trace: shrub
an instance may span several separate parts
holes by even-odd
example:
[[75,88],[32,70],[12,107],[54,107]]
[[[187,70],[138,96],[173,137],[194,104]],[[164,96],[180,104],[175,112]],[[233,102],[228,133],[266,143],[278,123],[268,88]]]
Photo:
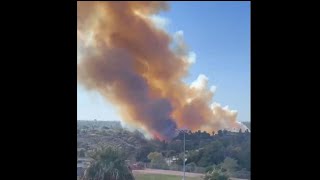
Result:
[[229,176],[220,169],[213,169],[213,170],[207,173],[206,174],[204,178],[204,180],[228,180],[229,178]]

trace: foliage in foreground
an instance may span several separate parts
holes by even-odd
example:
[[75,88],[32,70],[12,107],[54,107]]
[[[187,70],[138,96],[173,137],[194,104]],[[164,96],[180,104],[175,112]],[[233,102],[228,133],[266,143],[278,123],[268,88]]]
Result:
[[107,148],[100,151],[93,155],[94,160],[86,171],[83,179],[86,180],[134,180],[134,177],[131,171],[127,165],[125,161],[126,160],[126,156],[121,150],[117,149],[109,148]]
[[[131,132],[125,129],[116,129],[112,128],[108,129],[104,128],[100,129],[91,129],[85,130],[81,128],[78,133],[78,156],[81,157],[85,156],[86,157],[90,156],[95,150],[101,146],[119,147],[125,152],[131,155],[125,159],[131,162],[141,162],[148,163],[147,168],[166,169],[181,171],[183,166],[183,143],[184,137],[182,133],[170,141],[162,141],[155,139],[146,139],[139,131]],[[185,134],[185,145],[187,161],[186,162],[186,171],[191,172],[197,172],[201,173],[211,171],[215,168],[220,169],[231,177],[250,179],[250,160],[250,131],[245,131],[233,132],[225,130],[218,130],[220,131],[210,133],[203,131],[199,131],[189,132]],[[153,155],[157,155],[148,157],[148,155],[154,152],[158,152]],[[170,161],[170,166],[166,163]]]
[[229,176],[220,169],[213,169],[213,170],[209,172],[205,175],[204,180],[228,180],[229,178]]

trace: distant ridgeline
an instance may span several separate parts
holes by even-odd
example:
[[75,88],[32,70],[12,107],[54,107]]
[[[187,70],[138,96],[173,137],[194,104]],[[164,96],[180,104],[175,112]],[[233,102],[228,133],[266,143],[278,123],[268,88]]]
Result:
[[241,122],[245,125],[251,130],[251,126],[249,125],[251,125],[250,121],[246,121],[248,122]]
[[107,121],[91,120],[77,120],[77,126],[79,127],[83,127],[87,126],[88,128],[92,127],[97,128],[122,128],[120,121]]

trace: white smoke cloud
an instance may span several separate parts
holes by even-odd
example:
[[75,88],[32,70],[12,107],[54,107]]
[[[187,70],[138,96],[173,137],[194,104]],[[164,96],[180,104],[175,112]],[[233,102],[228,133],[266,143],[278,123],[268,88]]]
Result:
[[195,81],[191,83],[190,87],[193,88],[201,90],[203,90],[207,87],[208,79],[209,81],[208,77],[203,74],[200,74]]
[[188,55],[187,59],[190,64],[194,64],[196,61],[196,53],[192,51],[188,53],[190,54]]
[[213,93],[215,93],[217,88],[217,87],[213,85],[210,87],[210,91]]
[[162,17],[158,15],[153,15],[149,17],[149,18],[154,24],[157,28],[164,30],[166,30],[168,25],[169,25],[170,21],[170,20],[164,17]]
[[[158,28],[163,30],[166,31],[169,24],[170,24],[170,20],[167,18],[157,15],[152,15],[148,17],[146,17],[137,13],[138,15],[142,17],[147,18]],[[186,45],[184,38],[184,31],[182,30],[178,30],[180,31],[175,32],[173,36],[174,42],[176,43],[177,49],[185,49],[185,45]],[[185,57],[184,59],[190,64],[194,64],[196,61],[196,53],[192,51],[190,51]],[[182,54],[184,53],[186,52],[182,52]]]
[[179,42],[184,41],[183,39],[184,37],[184,32],[182,30],[178,30],[180,31],[175,32],[173,37],[174,37],[175,40]]
[[[184,51],[186,50],[185,48],[186,44],[184,38],[184,32],[182,30],[178,30],[180,31],[175,32],[173,36],[173,39],[176,44],[176,46],[178,49],[179,50],[181,49],[185,53]],[[178,53],[181,55],[186,55],[184,54]]]
[[220,128],[222,129],[226,129],[232,131],[239,131],[240,128],[243,132],[244,131],[248,129],[245,125],[238,121],[237,122],[237,117],[238,113],[236,110],[232,110],[227,106],[222,107],[220,103],[214,102],[211,105],[212,112],[216,120],[208,122],[208,123],[202,127],[204,128],[207,126],[213,126],[213,125],[222,127]]

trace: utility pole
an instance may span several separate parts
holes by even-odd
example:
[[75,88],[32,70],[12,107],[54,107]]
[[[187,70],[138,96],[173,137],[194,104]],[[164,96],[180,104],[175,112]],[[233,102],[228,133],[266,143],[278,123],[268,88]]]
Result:
[[184,149],[183,164],[183,179],[181,180],[185,180],[185,164],[186,160],[185,147],[185,134],[187,131],[187,129],[181,129],[176,131],[183,132],[184,136]]
[[183,131],[184,133],[184,160],[183,158],[184,162],[183,171],[184,171],[183,178],[183,180],[185,180],[185,164],[186,160],[185,153],[185,131]]

